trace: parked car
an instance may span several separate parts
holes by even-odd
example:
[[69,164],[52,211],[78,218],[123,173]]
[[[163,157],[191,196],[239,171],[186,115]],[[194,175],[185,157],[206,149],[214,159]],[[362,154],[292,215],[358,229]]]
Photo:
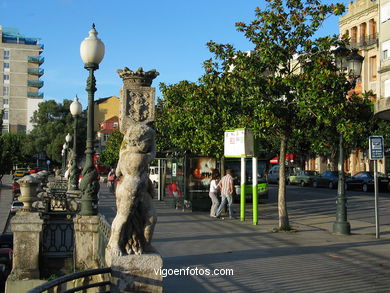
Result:
[[[365,192],[367,192],[371,190],[374,190],[374,175],[372,172],[362,171],[349,178],[348,177],[345,181],[345,188],[346,190],[351,189],[357,189],[362,190]],[[386,175],[382,174],[378,174],[378,184],[379,190],[386,191],[388,190],[389,179]]]
[[14,181],[13,179],[12,187],[11,185],[12,189],[12,194],[14,197],[19,194],[20,194],[20,186],[15,179]]
[[290,184],[298,184],[302,186],[308,185],[312,185],[313,180],[317,175],[318,177],[318,173],[317,171],[305,170],[296,170],[295,173],[287,177],[287,183]]
[[[280,167],[279,165],[275,165],[268,171],[267,178],[268,183],[274,183],[278,184],[279,182],[279,171]],[[294,173],[295,169],[295,167],[291,166],[286,166],[285,169],[285,175],[287,180],[287,177]]]
[[11,210],[10,208],[11,213],[17,213],[15,212],[23,208],[24,205],[22,204],[24,203],[17,200],[14,200],[11,205]]
[[13,234],[11,233],[5,233],[0,235],[0,248],[13,248]]
[[338,172],[336,171],[326,171],[313,178],[313,187],[327,187],[331,189],[336,188],[338,183]]
[[29,175],[30,174],[28,169],[17,169],[13,174],[13,179],[19,179],[25,176],[25,175]]

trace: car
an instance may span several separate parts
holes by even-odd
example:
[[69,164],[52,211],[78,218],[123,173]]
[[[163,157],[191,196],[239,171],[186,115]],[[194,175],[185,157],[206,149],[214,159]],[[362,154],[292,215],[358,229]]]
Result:
[[[373,172],[362,171],[357,173],[353,176],[345,180],[345,189],[348,190],[357,189],[366,192],[374,190],[374,176]],[[388,191],[389,179],[386,175],[382,174],[378,174],[378,184],[379,190],[384,191]]]
[[317,175],[318,177],[318,173],[317,171],[305,170],[296,170],[295,173],[287,177],[287,183],[290,184],[298,184],[302,186],[311,185],[312,185],[313,180]]
[[12,189],[12,194],[14,197],[19,194],[20,194],[20,186],[16,180],[13,180],[12,187],[11,185]]
[[12,202],[10,211],[12,212],[10,213],[17,213],[15,212],[23,208],[24,205],[22,204],[24,203],[17,200],[16,200]]
[[313,187],[327,187],[331,189],[336,188],[338,183],[338,171],[326,171],[313,178]]
[[[268,171],[267,178],[268,183],[274,183],[278,184],[279,182],[279,173],[280,167],[279,165],[275,165]],[[296,168],[292,166],[286,166],[285,168],[285,172],[286,180],[289,175],[293,174]]]
[[13,248],[13,234],[11,233],[4,233],[0,235],[0,248]]
[[17,169],[13,174],[13,179],[19,179],[25,176],[25,175],[29,175],[30,174],[28,169]]

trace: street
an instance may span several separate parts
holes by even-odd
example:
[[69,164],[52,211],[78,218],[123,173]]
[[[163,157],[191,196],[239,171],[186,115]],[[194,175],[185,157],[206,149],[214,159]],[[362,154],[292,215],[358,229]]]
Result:
[[[175,269],[182,269],[182,273],[211,271],[213,275],[168,275],[164,280],[164,292],[333,292],[388,292],[390,287],[390,264],[389,259],[390,230],[389,221],[390,193],[380,194],[381,239],[375,239],[374,211],[374,194],[352,191],[347,191],[349,220],[352,228],[352,236],[341,236],[330,233],[335,217],[335,204],[336,190],[295,186],[287,186],[287,202],[291,225],[298,232],[285,232],[273,233],[272,229],[277,227],[277,185],[271,185],[270,199],[259,207],[259,225],[255,226],[251,224],[251,204],[247,205],[247,221],[210,219],[207,212],[183,212],[169,207],[163,202],[155,201],[159,217],[155,231],[153,244],[163,257],[165,273],[173,273]],[[100,210],[111,221],[114,215],[113,196],[107,193],[107,189],[102,186]],[[215,270],[235,275],[215,275]],[[238,204],[234,210],[239,211]]]
[[[273,233],[272,229],[277,227],[277,185],[270,185],[270,197],[266,204],[261,204],[259,210],[259,226],[252,225],[251,216],[251,205],[247,203],[246,221],[211,219],[206,212],[184,212],[169,207],[163,202],[155,201],[159,217],[155,231],[153,244],[162,256],[164,261],[164,292],[333,292],[387,292],[390,287],[390,253],[388,248],[390,243],[390,193],[380,193],[381,239],[375,239],[374,211],[374,194],[352,191],[347,191],[348,199],[348,218],[351,224],[352,236],[340,236],[330,233],[335,217],[335,204],[336,190],[295,186],[287,186],[287,202],[291,226],[297,231]],[[115,196],[107,190],[106,184],[101,184],[99,210],[111,223],[115,214]],[[0,224],[4,226],[9,205],[11,191],[2,186]],[[174,269],[181,269],[185,275],[173,275]],[[234,209],[238,212],[239,208],[237,204]],[[207,269],[211,275],[205,275]]]

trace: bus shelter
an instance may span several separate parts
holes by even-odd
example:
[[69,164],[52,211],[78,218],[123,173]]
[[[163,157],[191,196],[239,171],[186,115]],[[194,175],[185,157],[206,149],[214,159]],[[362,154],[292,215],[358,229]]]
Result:
[[201,210],[205,211],[210,209],[211,201],[208,194],[212,173],[216,168],[220,172],[220,161],[215,158],[190,154],[186,151],[176,151],[166,153],[166,156],[158,158],[161,173],[160,178],[159,187],[161,196],[161,200],[165,201],[168,205],[177,209],[188,210]]

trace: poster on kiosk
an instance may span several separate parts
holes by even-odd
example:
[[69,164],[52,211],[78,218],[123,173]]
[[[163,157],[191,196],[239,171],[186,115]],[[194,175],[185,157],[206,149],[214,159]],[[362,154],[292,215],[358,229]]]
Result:
[[245,169],[246,171],[245,162],[245,158],[252,157],[253,161],[251,166],[254,166],[252,170],[253,186],[252,190],[253,208],[253,224],[257,226],[258,220],[258,204],[257,181],[257,159],[254,153],[254,145],[253,132],[249,129],[236,129],[225,131],[224,138],[224,156],[228,158],[241,158],[241,174],[240,205],[240,220],[243,221],[245,220],[245,184],[246,178]]

